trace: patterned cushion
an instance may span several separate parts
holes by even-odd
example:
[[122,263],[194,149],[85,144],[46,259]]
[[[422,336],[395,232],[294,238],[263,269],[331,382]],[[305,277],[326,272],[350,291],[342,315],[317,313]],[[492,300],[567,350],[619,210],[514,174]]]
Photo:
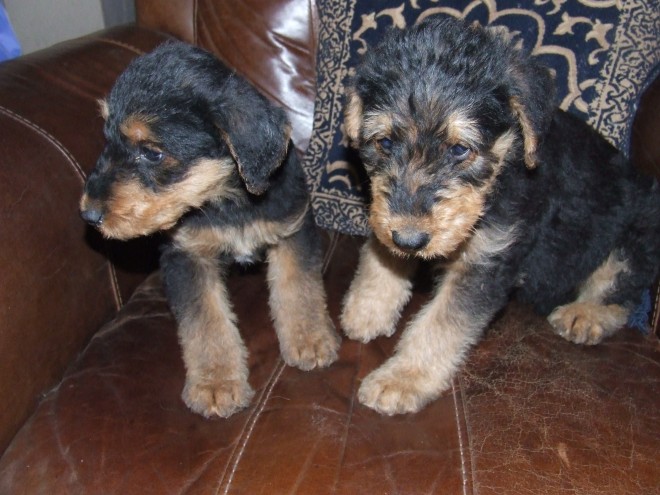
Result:
[[528,2],[509,0],[476,0],[472,2],[449,0],[318,0],[320,19],[319,49],[317,57],[317,91],[313,134],[304,160],[313,191],[313,205],[319,225],[346,233],[363,235],[369,232],[365,204],[368,195],[366,181],[356,152],[350,148],[343,132],[343,85],[363,53],[391,27],[405,28],[431,15],[463,17],[498,29],[538,57],[555,72],[559,107],[583,118],[619,148],[627,152],[632,121],[640,95],[660,69],[660,13],[657,0],[536,0]]

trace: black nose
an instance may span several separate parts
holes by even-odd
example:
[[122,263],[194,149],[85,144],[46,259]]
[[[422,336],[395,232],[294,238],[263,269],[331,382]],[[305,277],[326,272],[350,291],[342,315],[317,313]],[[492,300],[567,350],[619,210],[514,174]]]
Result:
[[430,236],[428,233],[415,230],[407,230],[399,232],[400,231],[392,231],[392,239],[395,245],[402,249],[416,251],[425,247],[430,242]]
[[101,211],[94,208],[88,208],[90,209],[85,209],[81,211],[81,217],[88,223],[93,226],[97,226],[101,224],[103,220],[103,215]]

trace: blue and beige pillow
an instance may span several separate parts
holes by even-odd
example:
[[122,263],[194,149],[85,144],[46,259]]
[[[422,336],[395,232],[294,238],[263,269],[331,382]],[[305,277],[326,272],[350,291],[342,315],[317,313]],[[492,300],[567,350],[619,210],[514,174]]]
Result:
[[350,234],[366,235],[369,231],[365,205],[368,198],[367,187],[357,153],[351,149],[343,130],[343,108],[344,84],[364,51],[377,42],[388,29],[407,27],[431,15],[459,17],[493,26],[533,53],[555,72],[559,106],[585,120],[625,153],[629,145],[632,121],[641,93],[660,71],[660,17],[657,0],[536,0],[528,2],[509,0],[476,0],[471,2],[451,0],[317,0],[320,17],[319,47],[317,57],[317,92],[313,133],[305,158],[305,165],[312,191],[313,206],[318,224],[322,227]]

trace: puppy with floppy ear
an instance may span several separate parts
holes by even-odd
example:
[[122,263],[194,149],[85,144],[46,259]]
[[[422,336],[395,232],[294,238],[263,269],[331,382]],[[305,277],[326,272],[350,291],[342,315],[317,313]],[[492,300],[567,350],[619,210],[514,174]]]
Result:
[[374,233],[362,249],[358,270],[345,298],[341,318],[346,335],[361,342],[392,334],[412,291],[410,279],[420,260],[428,260],[439,272],[434,298],[409,322],[392,357],[364,379],[359,390],[359,401],[384,414],[416,412],[447,389],[469,350],[511,294],[530,304],[546,316],[557,334],[579,344],[596,344],[623,326],[645,287],[651,286],[660,264],[660,188],[657,182],[639,175],[614,148],[583,122],[553,107],[550,72],[509,42],[483,28],[452,19],[430,19],[404,32],[393,32],[365,56],[347,90],[345,129],[359,152],[371,182],[370,224]]
[[227,144],[247,189],[252,194],[259,195],[265,192],[268,187],[268,178],[283,161],[286,156],[290,140],[290,126],[283,111],[271,105],[262,97],[258,96],[252,87],[246,84],[244,80],[234,75],[223,81],[222,96],[209,92],[214,88],[204,87],[199,90],[208,92],[205,97],[209,103],[209,108],[216,120],[216,124]]
[[125,239],[166,230],[172,239],[162,250],[161,267],[168,301],[176,318],[187,376],[182,399],[194,411],[203,415],[227,417],[248,404],[254,392],[248,383],[247,350],[242,342],[223,279],[226,268],[234,261],[249,263],[267,255],[270,305],[283,359],[288,364],[305,370],[329,365],[337,356],[339,340],[328,313],[321,274],[322,245],[312,217],[303,171],[289,142],[290,127],[285,114],[207,52],[183,43],[168,43],[130,63],[102,104],[107,144],[86,184],[80,205],[82,217],[107,237]]
[[520,60],[513,62],[509,74],[509,79],[504,87],[509,88],[508,95],[510,106],[518,120],[520,127],[524,152],[524,160],[527,167],[531,170],[537,166],[537,152],[539,145],[538,140],[544,136],[551,123],[554,112],[554,102],[555,88],[548,69],[534,62],[529,63],[520,52]]

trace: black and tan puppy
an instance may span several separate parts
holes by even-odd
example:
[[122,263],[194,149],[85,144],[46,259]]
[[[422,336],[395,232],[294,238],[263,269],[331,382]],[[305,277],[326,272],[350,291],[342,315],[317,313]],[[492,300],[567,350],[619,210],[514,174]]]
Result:
[[385,414],[416,412],[450,386],[452,377],[489,322],[513,293],[547,316],[557,334],[576,343],[596,344],[622,326],[644,290],[652,283],[660,263],[660,190],[657,182],[640,176],[614,148],[581,121],[554,108],[553,83],[546,69],[505,40],[483,28],[458,21],[431,19],[406,31],[394,33],[366,55],[349,86],[345,128],[359,149],[372,186],[370,222],[374,234],[363,249],[357,273],[343,304],[342,324],[348,337],[366,342],[380,335],[391,335],[411,292],[410,278],[417,259],[435,260],[441,267],[434,298],[413,318],[401,338],[394,356],[364,379],[359,391],[360,402]]
[[248,404],[254,392],[248,382],[247,351],[241,339],[223,280],[223,271],[233,260],[248,262],[267,252],[271,310],[285,363],[307,370],[328,365],[336,359],[339,338],[328,315],[321,273],[322,255],[320,241],[311,213],[303,172],[289,143],[290,128],[283,111],[270,104],[246,82],[205,51],[182,43],[168,43],[133,61],[117,81],[106,100],[101,103],[107,144],[86,183],[80,206],[83,218],[110,238],[127,239],[161,230],[170,231],[171,241],[162,252],[161,266],[169,303],[175,315],[187,373],[183,399],[192,410],[206,416],[228,416]]

